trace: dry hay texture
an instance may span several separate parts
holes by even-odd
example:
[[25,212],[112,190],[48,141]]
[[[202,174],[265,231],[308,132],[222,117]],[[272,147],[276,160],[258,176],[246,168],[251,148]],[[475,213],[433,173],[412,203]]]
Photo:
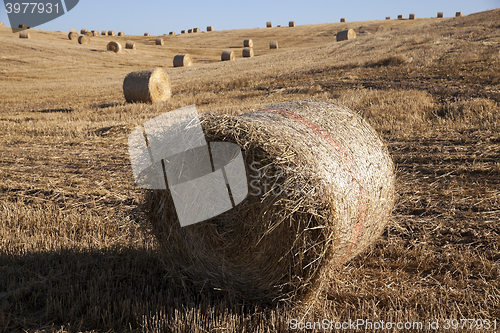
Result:
[[437,14],[437,18],[443,18],[443,12],[438,12]]
[[234,51],[232,50],[224,50],[221,55],[221,60],[224,61],[229,61],[234,60]]
[[276,41],[271,41],[270,44],[270,49],[278,49],[278,42]]
[[120,32],[122,31],[118,32],[118,36],[122,36],[121,37],[125,36],[124,32]]
[[411,13],[413,14],[409,14],[409,19],[411,20],[415,19],[415,14]]
[[295,26],[295,21],[289,21],[289,27],[295,27],[296,25]]
[[207,26],[207,27],[206,31],[209,32],[215,31],[214,30],[213,26]]
[[111,51],[112,52],[117,53],[122,51],[122,47],[120,43],[113,41],[112,41],[107,44],[107,51]]
[[267,28],[271,28],[272,27],[272,23],[273,22],[270,21],[266,22],[266,26]]
[[171,97],[171,84],[167,74],[162,68],[154,68],[152,69],[142,70],[129,73],[125,78],[123,84],[123,90],[125,99],[129,103],[141,102],[146,103],[154,103],[167,100]]
[[69,31],[68,37],[70,40],[74,40],[78,39],[79,36],[77,32],[75,32],[71,31],[70,33]]
[[155,42],[157,46],[158,45],[164,45],[164,41],[163,38],[157,38]]
[[456,15],[454,16],[458,17],[462,17],[463,15],[463,13],[461,12],[456,12]]
[[340,41],[347,40],[351,39],[356,38],[356,34],[354,30],[352,29],[349,29],[345,30],[338,32],[336,38],[337,42]]
[[108,31],[108,36],[115,36],[115,31],[111,30]]
[[88,36],[82,35],[84,36],[79,36],[78,40],[79,44],[89,44],[90,42],[90,38]]
[[253,57],[254,55],[254,53],[253,48],[244,48],[242,51],[242,56],[245,57]]
[[31,34],[29,30],[24,30],[19,33],[19,38],[29,39],[31,38]]
[[192,66],[193,62],[191,56],[188,54],[181,54],[174,56],[173,62],[173,66],[176,67],[185,67]]
[[130,40],[126,42],[125,48],[128,49],[136,49],[136,43],[134,41],[130,41]]
[[244,47],[251,47],[249,48],[253,47],[253,40],[251,39],[245,39],[243,45],[244,43]]
[[[247,197],[233,209],[211,219],[181,228],[169,190],[150,190],[146,192],[146,216],[157,239],[170,276],[181,285],[198,290],[221,290],[242,299],[268,302],[303,299],[320,291],[332,270],[359,254],[381,234],[388,221],[394,202],[394,167],[386,147],[372,128],[359,116],[339,105],[317,101],[301,101],[278,104],[266,109],[235,116],[206,113],[199,116],[208,142],[223,141],[237,143],[241,149],[249,178],[253,180]],[[265,180],[272,184],[265,187]]]

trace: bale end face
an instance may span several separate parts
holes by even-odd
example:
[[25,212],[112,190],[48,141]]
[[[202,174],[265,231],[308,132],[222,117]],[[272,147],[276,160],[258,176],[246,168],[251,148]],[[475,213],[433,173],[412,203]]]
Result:
[[200,32],[200,28],[193,28],[193,33],[197,33]]
[[207,27],[206,31],[209,32],[210,32],[214,31],[214,27],[212,26],[207,26]]
[[177,34],[173,31],[169,32],[169,35],[175,35]]
[[345,30],[338,32],[336,38],[337,42],[356,38],[356,34],[354,30],[352,29],[348,29],[346,30]]
[[129,103],[141,102],[144,103],[155,103],[167,100],[171,97],[171,86],[169,78],[166,72],[160,68],[153,68],[155,69],[142,70],[129,73],[125,78],[123,84],[123,90],[125,99]]
[[71,32],[68,34],[68,38],[71,40],[77,40],[79,36],[77,32]]
[[242,51],[242,56],[245,57],[253,57],[254,55],[254,53],[253,48],[244,48]]
[[221,55],[221,60],[224,61],[230,61],[234,60],[234,51],[232,50],[224,50]]
[[193,62],[191,56],[188,54],[178,54],[180,55],[176,55],[173,60],[173,66],[176,67],[185,67],[192,66]]
[[253,40],[251,39],[245,39],[243,45],[244,43],[244,47],[248,47],[251,48],[253,47]]
[[443,12],[438,12],[437,14],[437,18],[443,18]]
[[93,36],[97,36],[96,37],[100,35],[99,31],[95,30],[92,30]]
[[130,41],[130,40],[126,42],[126,44],[125,48],[128,49],[136,49],[136,43],[134,41]]
[[400,20],[404,19],[404,15],[398,15],[398,19]]
[[155,42],[156,45],[164,45],[164,41],[163,38],[157,38]]
[[115,36],[115,31],[111,30],[108,31],[108,36]]
[[110,52],[118,53],[122,51],[122,47],[120,43],[113,41],[112,41],[107,44],[107,51],[112,51]]
[[125,36],[124,32],[118,32],[118,36],[123,37]]
[[463,15],[463,13],[461,12],[456,12],[455,18],[456,17],[462,17]]
[[295,27],[296,26],[295,21],[289,21],[289,27]]
[[108,35],[107,34],[107,31],[101,31],[101,35],[104,36]]
[[83,35],[78,38],[78,43],[81,44],[89,44],[91,39],[87,36]]
[[270,49],[278,49],[278,42],[276,41],[271,41],[270,44]]
[[266,27],[268,28],[272,28],[272,23],[273,22],[269,21],[267,22],[266,23]]
[[87,31],[84,35],[88,37],[93,37],[94,36],[93,32],[89,31]]

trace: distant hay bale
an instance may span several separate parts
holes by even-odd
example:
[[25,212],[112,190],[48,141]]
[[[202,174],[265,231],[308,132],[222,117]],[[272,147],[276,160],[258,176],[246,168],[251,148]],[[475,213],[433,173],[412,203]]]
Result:
[[415,19],[415,14],[411,13],[410,15],[409,13],[409,19],[411,20]]
[[26,27],[27,29],[26,24],[19,24],[18,27],[20,29],[26,29]]
[[80,33],[81,35],[85,35],[86,33],[87,31],[88,33],[88,29],[81,29]]
[[271,28],[272,27],[272,23],[273,22],[270,21],[266,22],[266,26],[267,28]]
[[185,67],[192,66],[193,62],[191,56],[188,54],[179,54],[175,56],[173,60],[173,66],[176,67]]
[[384,19],[389,20],[390,20],[390,17],[387,17]]
[[22,30],[24,31],[20,31],[19,36],[19,38],[28,39],[32,38],[31,37],[31,34],[29,30]]
[[177,34],[173,31],[172,31],[168,33],[170,34],[168,35],[172,35],[172,36]]
[[462,17],[463,15],[463,13],[461,12],[456,12],[455,18],[456,17]]
[[92,30],[93,37],[94,36],[99,36],[100,35],[99,31],[95,30]]
[[438,12],[437,14],[437,18],[443,18],[443,12]]
[[277,27],[283,27],[281,25],[277,25]]
[[89,44],[91,39],[87,36],[85,35],[81,35],[83,36],[79,36],[78,41],[79,44]]
[[278,41],[271,41],[270,44],[270,49],[278,49]]
[[251,48],[253,47],[253,43],[252,39],[245,39],[243,45],[244,43],[244,47],[248,47]]
[[224,61],[229,61],[234,60],[234,51],[232,50],[224,50],[221,55],[221,60]]
[[192,33],[193,31],[193,29],[188,29],[188,33]]
[[381,235],[389,220],[394,203],[395,182],[394,166],[386,146],[370,125],[357,114],[340,105],[318,101],[296,101],[271,106],[265,109],[236,116],[205,113],[199,115],[201,126],[213,152],[212,142],[225,142],[238,144],[249,179],[240,179],[248,189],[248,194],[236,207],[205,221],[181,228],[170,190],[150,190],[145,193],[143,211],[159,246],[158,250],[173,282],[181,286],[189,285],[197,291],[220,290],[245,300],[269,302],[306,299],[324,292],[333,271],[364,251]]
[[181,34],[185,34],[186,32],[186,30],[181,30]]
[[163,38],[156,38],[156,42],[155,40],[156,45],[164,45],[164,41]]
[[113,41],[112,41],[107,44],[107,51],[112,51],[110,52],[118,53],[122,51],[122,47],[120,43]]
[[346,22],[346,18],[341,18],[340,21],[341,23],[345,23]]
[[356,34],[354,30],[352,29],[348,29],[346,30],[345,30],[338,32],[336,38],[337,42],[356,38]]
[[150,34],[146,32],[147,33],[144,33],[145,38],[146,37],[149,37],[150,35]]
[[404,15],[398,15],[398,19],[400,20],[404,19]]
[[207,26],[207,27],[206,31],[209,32],[215,31],[214,30],[213,26]]
[[129,73],[125,78],[123,84],[123,90],[125,99],[129,103],[141,102],[146,103],[154,103],[167,100],[171,97],[171,86],[169,78],[166,72],[160,68],[152,68],[154,69],[142,70]]
[[115,31],[113,30],[109,30],[108,32],[108,36],[115,36]]
[[193,33],[197,33],[200,32],[200,28],[193,28]]
[[79,36],[80,35],[76,32],[69,32],[68,37],[71,40],[77,40]]
[[125,36],[124,32],[120,31],[119,33],[118,31],[118,36],[123,37]]
[[5,27],[5,24],[2,22],[0,22],[0,27]]
[[289,21],[289,27],[295,27],[295,21]]
[[107,31],[103,31],[105,30],[101,31],[101,35],[104,36],[108,35],[107,34]]
[[125,48],[128,49],[136,49],[136,43],[133,41],[130,40],[126,41],[126,43]]
[[245,57],[253,57],[254,55],[254,53],[253,48],[244,48],[242,51],[242,56]]
[[86,31],[84,35],[88,37],[93,37],[94,36],[93,32],[90,31]]

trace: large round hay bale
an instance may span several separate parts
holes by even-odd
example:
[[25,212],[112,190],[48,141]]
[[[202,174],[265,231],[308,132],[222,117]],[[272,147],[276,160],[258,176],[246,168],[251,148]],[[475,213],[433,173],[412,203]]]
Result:
[[278,42],[276,41],[271,41],[270,44],[270,49],[278,49]]
[[289,21],[289,27],[295,27],[295,21]]
[[112,52],[117,53],[122,51],[122,47],[120,43],[113,41],[112,41],[107,44],[107,51],[111,51]]
[[107,31],[103,31],[105,30],[101,31],[101,35],[104,36],[108,35],[107,34]]
[[176,67],[184,67],[191,66],[193,62],[191,56],[188,54],[181,54],[174,56],[173,62],[173,66]]
[[164,42],[163,38],[156,38],[156,42],[155,40],[156,45],[163,45],[164,43]]
[[19,24],[18,27],[20,29],[26,29],[27,28],[26,24]]
[[384,18],[387,20],[390,20],[390,16]]
[[270,21],[266,22],[266,26],[267,28],[271,28],[272,27],[272,23],[273,22]]
[[99,36],[100,34],[101,33],[97,30],[92,30],[93,36]]
[[414,13],[410,13],[409,15],[409,19],[411,20],[415,19],[415,14]]
[[86,33],[87,31],[88,33],[88,29],[81,29],[80,33],[81,35],[85,35]]
[[404,15],[398,15],[398,20],[400,20],[404,19]]
[[181,34],[185,34],[186,32],[186,30],[181,30]]
[[124,32],[120,31],[119,33],[118,31],[118,36],[123,37],[125,36]]
[[340,21],[341,23],[345,23],[346,22],[346,18],[341,18]]
[[234,60],[234,51],[232,50],[224,50],[221,55],[221,60],[224,61],[229,61]]
[[336,38],[337,42],[340,41],[347,40],[351,39],[356,38],[356,34],[354,30],[352,29],[349,29],[345,30],[338,32]]
[[153,68],[155,69],[142,70],[129,73],[125,78],[123,84],[123,89],[125,98],[128,103],[140,102],[147,103],[154,103],[166,100],[171,97],[171,86],[169,78],[166,72],[160,68]]
[[170,34],[168,35],[174,36],[177,34],[173,31],[172,31],[168,33]]
[[254,55],[254,53],[253,48],[244,48],[242,51],[242,56],[245,57],[253,57]]
[[84,35],[88,37],[93,37],[94,36],[93,32],[90,31],[86,31]]
[[438,12],[437,14],[437,18],[443,18],[443,12]]
[[200,28],[193,28],[193,33],[197,33],[201,31]]
[[245,46],[243,47],[248,47],[252,48],[253,47],[253,43],[252,39],[245,39],[243,45]]
[[144,33],[145,38],[146,37],[149,37],[150,35],[150,34],[146,32],[147,33]]
[[188,29],[188,33],[192,33],[193,31],[193,29]]
[[463,15],[463,13],[461,12],[456,12],[455,18],[456,17],[462,17]]
[[136,49],[136,43],[133,41],[130,40],[126,42],[125,48],[128,49]]
[[[197,290],[222,290],[248,300],[271,301],[294,298],[298,299],[319,292],[333,270],[364,251],[382,232],[388,221],[394,202],[394,167],[386,147],[377,134],[361,117],[342,106],[321,101],[301,101],[275,105],[266,109],[235,116],[205,113],[198,116],[213,157],[216,142],[231,142],[239,146],[246,171],[238,181],[248,190],[247,196],[238,200],[235,207],[206,221],[181,227],[170,190],[151,190],[146,193],[146,217],[159,244],[162,258],[173,280],[184,286],[188,285]],[[197,209],[197,201],[191,201],[193,210]],[[168,178],[169,184],[179,180]]]
[[214,31],[214,27],[212,26],[207,26],[207,27],[206,31],[209,32],[210,32]]
[[22,30],[24,31],[20,31],[19,36],[19,38],[29,39],[31,38],[31,34],[29,30]]
[[115,31],[113,30],[109,30],[108,32],[108,36],[115,36]]
[[79,36],[78,41],[79,44],[89,44],[90,42],[90,38],[88,36],[82,35],[83,36]]
[[69,32],[68,37],[71,40],[77,40],[79,36],[80,35],[76,32]]
[[277,27],[283,27],[281,25],[277,25]]

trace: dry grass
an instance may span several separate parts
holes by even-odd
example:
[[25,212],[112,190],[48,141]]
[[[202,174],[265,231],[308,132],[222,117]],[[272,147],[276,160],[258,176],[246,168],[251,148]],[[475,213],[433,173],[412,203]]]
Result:
[[[0,30],[3,46],[0,50],[1,93],[0,144],[0,331],[59,332],[100,331],[184,332],[207,331],[287,332],[290,319],[299,316],[294,308],[245,303],[210,293],[196,294],[172,284],[157,253],[157,245],[149,230],[141,224],[143,192],[135,188],[127,154],[127,136],[134,127],[168,110],[195,103],[199,110],[234,115],[288,100],[318,99],[344,104],[364,117],[387,142],[397,169],[397,204],[391,221],[379,241],[362,254],[334,272],[306,318],[310,320],[332,319],[340,321],[359,318],[389,321],[426,321],[451,318],[500,318],[500,162],[500,55],[499,10],[456,18],[376,21],[298,26],[293,29],[254,29],[187,35],[172,38],[171,48],[158,50],[147,38],[130,36],[140,47],[136,50],[125,50],[119,59],[104,49],[109,39],[94,39],[91,45],[78,45],[68,40],[67,34],[34,30],[28,44],[6,29]],[[154,105],[126,104],[122,91],[123,78],[131,71],[170,64],[175,54],[191,53],[195,65],[185,68],[166,67],[174,88],[171,100]],[[220,63],[220,47],[241,47],[242,38],[253,38],[255,58]],[[359,37],[347,43],[335,43],[335,32],[352,27]],[[277,50],[268,50],[269,41],[276,39],[283,45]]]

